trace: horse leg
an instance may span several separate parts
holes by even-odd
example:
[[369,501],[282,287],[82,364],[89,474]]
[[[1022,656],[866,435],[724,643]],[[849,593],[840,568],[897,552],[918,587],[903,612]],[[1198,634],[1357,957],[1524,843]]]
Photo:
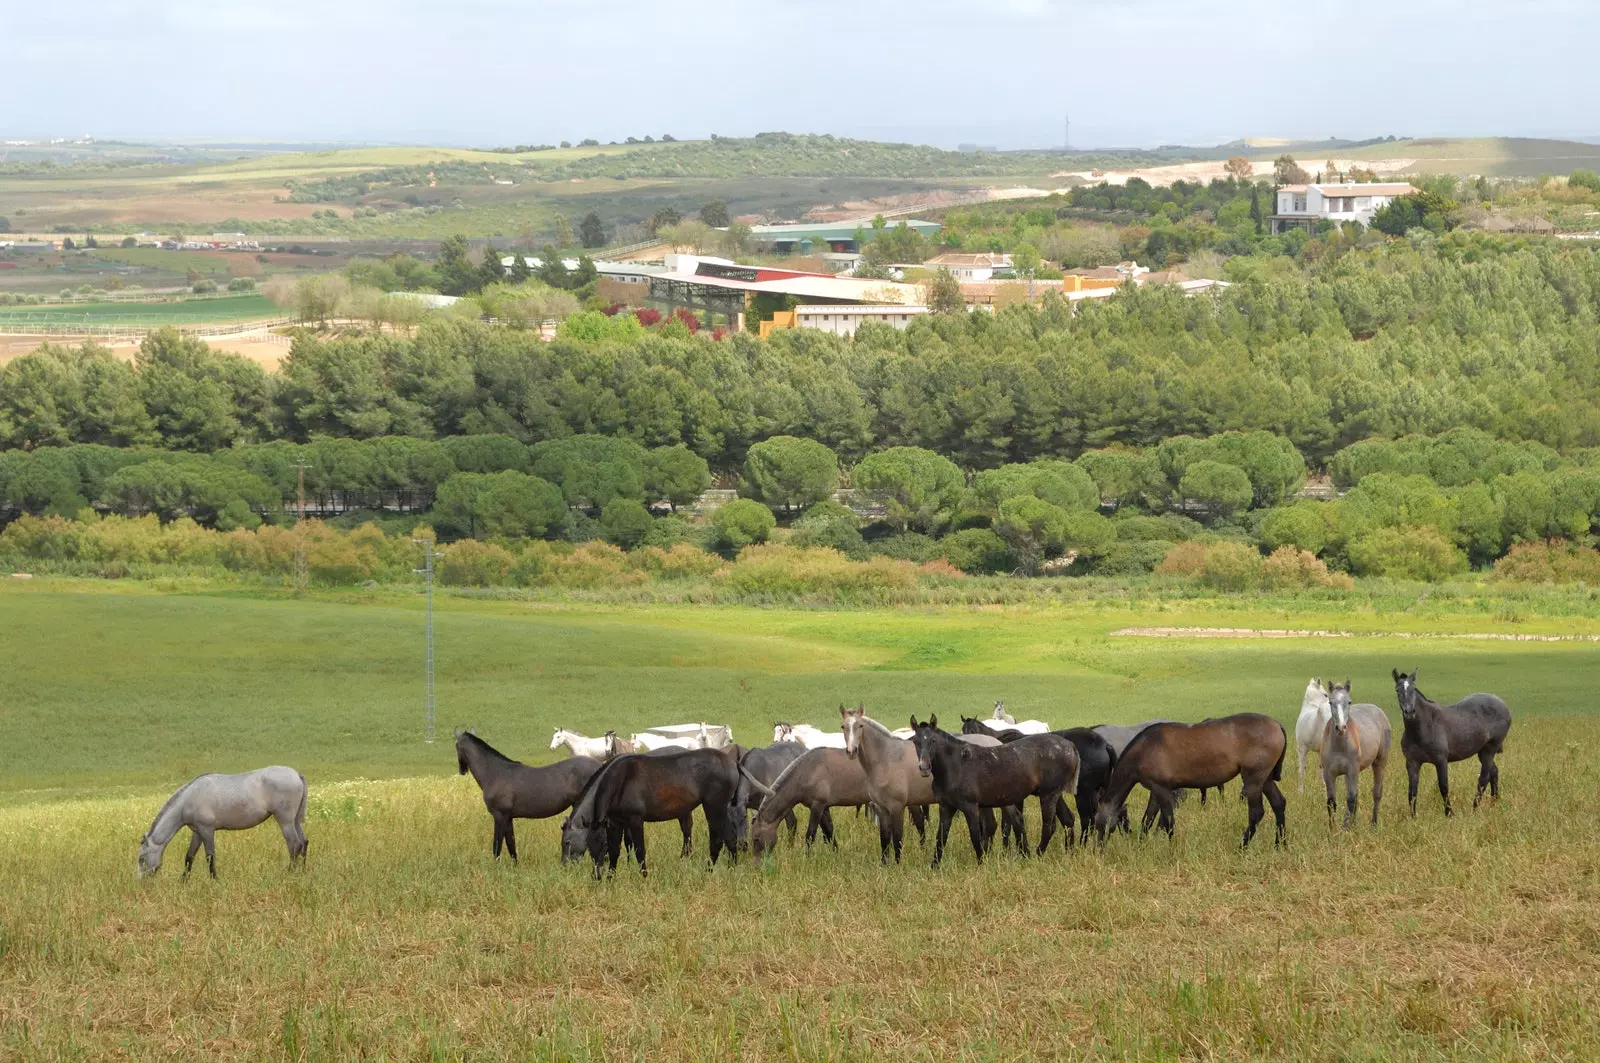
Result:
[[824,840],[837,851],[838,845],[835,834],[835,826],[831,814],[831,809],[827,806],[823,806],[820,811],[819,821]]
[[1203,786],[1200,789],[1200,801],[1202,808],[1206,807],[1207,801],[1208,788]]
[[[981,865],[985,848],[982,830],[980,826],[979,806],[973,804],[960,808],[965,819],[973,846],[977,863]],[[1019,849],[1025,849],[1025,842],[1019,840]]]
[[1358,798],[1359,768],[1352,764],[1352,770],[1346,774],[1346,815],[1344,821],[1344,829],[1348,830],[1354,825],[1358,806]]
[[929,818],[927,806],[912,806],[908,809],[911,822],[919,835],[919,847],[925,847],[926,841],[926,828]]
[[514,832],[514,822],[512,816],[507,816],[504,823],[503,834],[507,851],[515,866],[518,861]]
[[1490,776],[1491,796],[1493,800],[1498,801],[1500,797],[1498,764],[1497,760],[1498,748],[1491,757],[1490,766]]
[[1156,797],[1156,792],[1152,788],[1142,820],[1141,836],[1146,835],[1154,822],[1160,809]]
[[1331,767],[1328,760],[1325,756],[1321,762],[1321,770],[1326,790],[1326,804],[1329,827],[1332,827],[1336,809],[1335,782],[1336,776]]
[[1286,841],[1286,800],[1277,782],[1269,777],[1262,785],[1268,802],[1272,808],[1275,820],[1275,835],[1274,844],[1275,848],[1284,845]]
[[1413,759],[1408,756],[1406,762],[1406,767],[1408,779],[1408,802],[1412,818],[1416,817],[1421,762]]
[[[680,858],[688,858],[692,853],[692,810],[679,817],[679,823],[683,840]],[[642,865],[642,855],[640,859]]]
[[789,841],[792,846],[795,842],[798,830],[798,819],[792,807],[785,817],[785,822],[788,828],[788,833]]
[[[936,869],[941,863],[953,815],[953,806],[948,805],[941,802],[938,828],[936,834],[936,843],[935,852],[931,866]],[[969,820],[969,829],[977,836],[982,836],[978,824]]]
[[1010,823],[1011,833],[1018,855],[1025,858],[1029,855],[1029,846],[1026,834],[1022,806],[1020,805],[1008,806],[1003,810],[1003,819]]
[[1386,759],[1381,757],[1374,761],[1372,768],[1373,777],[1372,798],[1372,811],[1371,820],[1372,826],[1376,827],[1378,823],[1379,807],[1383,792],[1384,777],[1386,766]]
[[1063,792],[1057,796],[1054,814],[1057,822],[1063,830],[1063,848],[1070,849],[1075,844],[1077,837],[1077,825]]
[[900,863],[902,855],[905,814],[905,806],[902,805],[896,809],[890,818],[890,828],[896,864]]
[[1241,842],[1241,848],[1248,847],[1260,821],[1264,816],[1264,807],[1261,787],[1252,788],[1247,786],[1246,792],[1249,811],[1248,823]]
[[[1040,798],[1042,820],[1041,835],[1036,853],[1041,855],[1045,852],[1053,835],[1059,810],[1056,806],[1056,801],[1060,800],[1059,794],[1055,794],[1052,801],[1048,795]],[[1071,838],[1076,825],[1066,828],[1066,837]],[[1023,851],[1026,852],[1026,839],[1024,835]],[[1068,843],[1064,840],[1062,848],[1066,848]]]
[[1439,791],[1444,804],[1444,813],[1447,818],[1453,814],[1449,797],[1448,762],[1446,758],[1441,757],[1434,762]]
[[1304,795],[1305,789],[1305,780],[1307,747],[1296,741],[1297,752],[1298,768],[1297,772],[1298,788],[1300,793]]
[[190,841],[185,859],[182,878],[186,880],[190,873],[193,861],[201,846],[200,834],[192,827],[190,833]]
[[648,871],[646,862],[645,833],[644,826],[642,820],[630,825],[629,829],[632,837],[632,844],[638,863],[642,879],[648,877]]
[[1480,771],[1473,806],[1475,811],[1478,807],[1484,793],[1489,786],[1492,773],[1493,755],[1487,748],[1479,753]]
[[211,828],[205,828],[200,835],[206,854],[209,874],[213,879],[217,878],[215,865],[214,832]]
[[874,806],[874,816],[878,825],[880,837],[880,866],[887,866],[889,853],[891,845],[891,837],[887,815],[880,807]]

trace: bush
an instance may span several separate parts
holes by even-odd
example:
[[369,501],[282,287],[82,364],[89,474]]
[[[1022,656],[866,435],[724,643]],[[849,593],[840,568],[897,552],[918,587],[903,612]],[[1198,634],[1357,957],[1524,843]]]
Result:
[[1328,503],[1305,501],[1290,506],[1271,509],[1266,512],[1258,526],[1261,542],[1270,549],[1291,546],[1320,555],[1332,540],[1335,532],[1336,508]]
[[720,557],[706,552],[686,543],[679,543],[668,549],[646,546],[629,555],[628,565],[657,579],[690,579],[708,577],[725,563]]
[[1202,581],[1215,589],[1228,592],[1241,592],[1256,587],[1262,579],[1263,560],[1258,550],[1251,546],[1237,542],[1223,541],[1210,544],[1205,549],[1201,569]]
[[1580,582],[1600,586],[1600,551],[1560,540],[1516,544],[1494,567],[1495,578],[1500,581],[1535,584],[1554,584]]
[[1284,544],[1267,557],[1262,566],[1262,574],[1267,587],[1276,590],[1286,590],[1331,587],[1351,588],[1354,581],[1345,573],[1330,573],[1325,564],[1312,553]]
[[1119,540],[1111,545],[1100,557],[1094,559],[1091,567],[1094,574],[1106,576],[1137,576],[1149,574],[1167,557],[1173,545],[1169,542],[1158,540],[1136,540],[1123,542]]
[[1155,571],[1161,574],[1185,577],[1194,577],[1202,574],[1205,557],[1205,545],[1198,541],[1191,540],[1176,544],[1169,549],[1163,559],[1156,567]]
[[825,500],[810,507],[795,526],[789,542],[796,547],[825,547],[835,549],[857,560],[864,559],[869,552],[860,530],[858,520],[849,509],[831,500]]
[[1250,480],[1245,472],[1233,466],[1210,460],[1201,460],[1188,465],[1179,484],[1179,493],[1183,499],[1203,505],[1215,517],[1225,517],[1249,505],[1253,492]]
[[1196,520],[1180,514],[1166,514],[1154,516],[1129,513],[1125,515],[1120,514],[1113,520],[1118,541],[1142,541],[1172,543],[1185,541],[1199,537],[1204,533],[1203,527]]
[[232,293],[251,292],[256,289],[256,283],[254,279],[247,277],[236,277],[229,281],[227,286],[227,290]]
[[615,498],[603,508],[600,518],[600,526],[605,540],[624,549],[631,549],[642,541],[650,531],[653,519],[648,509],[641,502],[625,498]]
[[1466,556],[1434,526],[1388,527],[1376,529],[1351,542],[1348,551],[1351,563],[1357,574],[1433,582],[1464,572],[1468,566]]
[[738,550],[750,545],[765,542],[776,525],[776,520],[770,509],[758,502],[748,499],[736,499],[716,509],[710,520],[717,532],[719,542],[732,549]]
[[444,585],[480,587],[504,586],[518,559],[502,546],[467,539],[443,547],[440,580]]
[[207,279],[195,282],[192,286],[191,291],[196,294],[205,294],[212,293],[217,291],[217,284],[213,281]]
[[645,581],[649,577],[643,572],[629,567],[626,555],[618,548],[607,543],[592,541],[584,544],[558,560],[554,574],[554,581],[561,586],[590,589],[608,586],[624,586]]
[[767,599],[805,599],[838,600],[854,604],[881,604],[899,600],[917,587],[917,568],[912,564],[880,557],[864,562],[853,562],[836,551],[825,549],[799,549],[782,544],[754,545],[740,552],[738,560],[716,573],[722,585],[734,593]]
[[691,527],[687,521],[680,517],[670,515],[652,521],[650,527],[640,542],[640,546],[668,549],[691,538]]
[[870,545],[872,554],[899,560],[911,561],[920,563],[932,560],[941,554],[939,543],[931,537],[912,532],[906,532],[874,541]]
[[939,542],[942,557],[958,569],[969,574],[996,574],[1010,571],[1016,567],[1017,560],[1015,555],[1003,540],[990,529],[974,528],[956,532]]

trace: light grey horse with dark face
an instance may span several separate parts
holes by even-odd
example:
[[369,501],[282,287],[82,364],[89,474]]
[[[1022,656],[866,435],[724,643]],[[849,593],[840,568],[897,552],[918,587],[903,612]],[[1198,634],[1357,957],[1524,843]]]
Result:
[[303,828],[308,794],[305,778],[293,768],[272,766],[240,774],[208,774],[199,776],[178,790],[165,804],[141,840],[138,862],[140,877],[155,873],[161,865],[165,848],[181,828],[189,827],[191,834],[184,870],[185,878],[201,845],[205,848],[210,875],[215,878],[214,831],[249,829],[275,817],[288,847],[291,865],[305,860],[308,844]]

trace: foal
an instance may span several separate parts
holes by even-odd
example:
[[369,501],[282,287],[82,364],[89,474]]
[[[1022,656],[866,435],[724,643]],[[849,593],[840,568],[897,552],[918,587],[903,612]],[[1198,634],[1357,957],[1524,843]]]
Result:
[[1360,772],[1370,767],[1373,774],[1373,792],[1372,825],[1376,827],[1392,739],[1390,721],[1378,706],[1364,703],[1352,705],[1350,701],[1351,682],[1347,679],[1343,684],[1327,684],[1331,716],[1325,726],[1320,745],[1321,770],[1326,789],[1330,826],[1336,809],[1335,779],[1342,774],[1346,782],[1346,814],[1343,828],[1348,829],[1354,824],[1358,801],[1358,783]]

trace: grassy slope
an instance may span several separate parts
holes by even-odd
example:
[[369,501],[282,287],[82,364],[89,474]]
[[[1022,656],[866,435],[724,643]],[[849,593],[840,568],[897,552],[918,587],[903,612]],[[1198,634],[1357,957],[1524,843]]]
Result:
[[[1576,168],[1593,168],[1600,164],[1600,145],[1568,141],[1520,138],[1425,138],[1374,145],[1348,152],[1349,157],[1364,159],[1412,158],[1417,160],[1415,170],[1428,173],[1477,174],[1500,177],[1533,177],[1542,174],[1564,174]],[[1301,161],[1310,168],[1312,164],[1309,155]]]
[[189,324],[240,321],[281,315],[283,311],[259,293],[220,298],[151,303],[130,302],[80,303],[44,306],[0,307],[0,329],[7,324],[51,324],[74,323],[107,324]]
[[[1219,642],[1108,639],[1126,613],[914,612],[558,608],[445,599],[438,615],[441,724],[470,723],[511,753],[543,760],[550,728],[725,719],[752,741],[779,715],[828,724],[838,700],[865,700],[881,717],[980,710],[998,695],[1015,711],[1063,723],[1264,709],[1290,720],[1307,675],[1335,671],[1392,713],[1387,668],[1416,663],[1435,694],[1500,689],[1519,714],[1504,763],[1505,804],[1443,821],[1431,795],[1415,823],[1402,817],[1404,771],[1392,768],[1382,830],[1328,837],[1318,796],[1290,794],[1291,848],[1235,850],[1243,813],[1235,799],[1180,810],[1177,837],[1022,864],[1007,856],[976,868],[960,827],[949,866],[934,874],[913,842],[906,866],[880,871],[867,827],[843,813],[841,853],[781,851],[771,867],[705,870],[675,859],[674,827],[651,827],[654,874],[599,886],[554,862],[555,824],[523,824],[521,869],[489,862],[487,816],[447,745],[418,741],[420,615],[413,601],[190,595],[39,582],[0,587],[10,669],[0,697],[0,784],[10,791],[0,816],[0,1054],[5,1056],[335,1058],[358,1052],[395,1058],[877,1058],[1494,1059],[1594,1056],[1600,942],[1594,928],[1600,831],[1573,804],[1597,788],[1590,646],[1383,640]],[[220,838],[221,882],[177,882],[181,838],[158,880],[132,881],[133,842],[170,786],[193,772],[280,760],[300,766],[312,781],[310,872],[287,876],[272,828]],[[1147,623],[1294,623],[1294,616],[1191,612],[1142,617]],[[416,775],[386,783],[335,779]]]

